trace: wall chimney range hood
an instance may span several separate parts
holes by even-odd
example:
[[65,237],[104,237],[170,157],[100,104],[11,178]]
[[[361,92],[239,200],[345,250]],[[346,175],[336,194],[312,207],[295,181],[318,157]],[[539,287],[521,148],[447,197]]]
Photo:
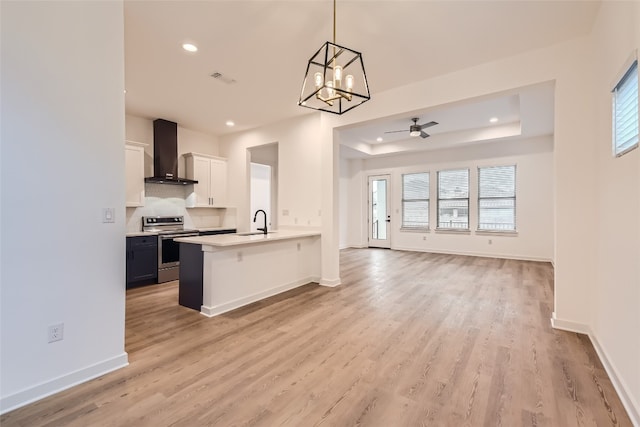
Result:
[[178,161],[177,138],[177,123],[168,121],[163,119],[157,119],[153,121],[154,155],[154,176],[145,178],[145,183],[150,183],[180,185],[185,185],[198,183],[198,181],[184,178],[178,178]]

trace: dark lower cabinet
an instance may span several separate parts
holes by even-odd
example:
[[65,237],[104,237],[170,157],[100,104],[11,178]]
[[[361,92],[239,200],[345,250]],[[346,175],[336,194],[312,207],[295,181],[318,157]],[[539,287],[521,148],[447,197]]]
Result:
[[[179,304],[200,312],[203,301],[203,254],[201,245],[181,243],[180,248]],[[200,231],[200,236],[227,234],[232,234],[236,232],[236,229],[226,229],[228,230]]]
[[127,237],[126,244],[126,289],[134,287],[157,282],[158,258],[158,240],[157,236],[140,236],[136,237]]

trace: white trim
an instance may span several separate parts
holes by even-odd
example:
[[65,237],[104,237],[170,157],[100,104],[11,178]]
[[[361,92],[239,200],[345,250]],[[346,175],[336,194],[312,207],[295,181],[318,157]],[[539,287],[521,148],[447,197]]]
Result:
[[220,160],[227,161],[227,158],[200,153],[192,152],[188,152],[181,155],[185,157],[185,159],[192,157],[200,157],[204,158]]
[[203,305],[201,307],[201,314],[208,317],[213,317],[236,309],[252,303],[290,290],[310,283],[318,283],[318,277],[307,277],[290,283],[278,286],[244,297],[211,307]]
[[329,287],[335,287],[341,285],[341,279],[339,278],[335,279],[321,279],[319,284],[322,286]]
[[141,142],[130,140],[125,140],[125,145],[127,145],[135,147],[148,147],[149,145],[149,144]]
[[556,318],[556,312],[553,312],[550,320],[552,328],[570,332],[579,333],[589,335],[590,329],[588,325],[571,321]]
[[345,249],[349,248],[360,249],[368,248],[369,247],[365,244],[348,244]]
[[401,232],[418,233],[422,233],[426,234],[431,232],[431,229],[427,227],[428,228],[422,228],[414,227],[416,228],[406,227],[402,227],[402,225],[398,231]]
[[518,237],[518,231],[514,230],[481,230],[477,229],[476,231],[475,229],[475,235],[480,236],[495,236],[514,237]]
[[602,347],[594,334],[590,332],[589,337],[596,352],[616,391],[632,422],[635,427],[640,427],[640,405],[638,402],[634,402],[632,396],[627,391],[629,388],[621,376],[618,375],[614,365],[611,361],[603,347]]
[[621,67],[616,74],[613,81],[610,84],[610,91],[612,92],[620,82],[628,71],[634,62],[638,60],[638,53],[637,49],[633,49]]
[[0,399],[0,413],[5,413],[34,402],[49,396],[104,375],[108,373],[124,367],[128,365],[128,354],[124,351],[122,354],[103,361],[69,373],[41,383]]
[[552,312],[551,325],[555,329],[584,334],[588,336],[608,376],[632,423],[636,427],[640,427],[640,404],[634,401],[631,394],[627,392],[628,386],[618,372],[605,350],[600,344],[596,336],[588,325],[566,320],[557,319],[555,312]]
[[454,228],[436,228],[435,231],[436,234],[440,234],[465,235],[471,235],[471,230],[467,228],[468,229],[461,229],[463,228],[458,229]]
[[453,251],[434,249],[423,249],[395,246],[390,249],[395,250],[429,253],[444,254],[455,255],[472,256],[486,258],[508,259],[550,263],[553,261],[548,258],[508,254],[492,254],[461,251]]

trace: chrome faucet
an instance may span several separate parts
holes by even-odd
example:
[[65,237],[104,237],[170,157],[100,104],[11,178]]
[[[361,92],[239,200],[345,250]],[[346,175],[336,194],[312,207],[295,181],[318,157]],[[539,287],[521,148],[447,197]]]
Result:
[[257,219],[258,213],[261,212],[264,214],[264,227],[262,228],[257,228],[258,231],[262,231],[266,237],[268,231],[267,230],[267,215],[265,211],[261,209],[259,210],[257,210],[254,216],[253,222],[255,223]]

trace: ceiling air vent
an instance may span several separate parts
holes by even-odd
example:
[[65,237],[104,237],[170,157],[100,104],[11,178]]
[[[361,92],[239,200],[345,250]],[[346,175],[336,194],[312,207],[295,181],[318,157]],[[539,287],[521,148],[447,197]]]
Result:
[[236,83],[236,80],[227,76],[226,76],[219,72],[213,72],[211,75],[213,78],[226,84],[231,84]]

